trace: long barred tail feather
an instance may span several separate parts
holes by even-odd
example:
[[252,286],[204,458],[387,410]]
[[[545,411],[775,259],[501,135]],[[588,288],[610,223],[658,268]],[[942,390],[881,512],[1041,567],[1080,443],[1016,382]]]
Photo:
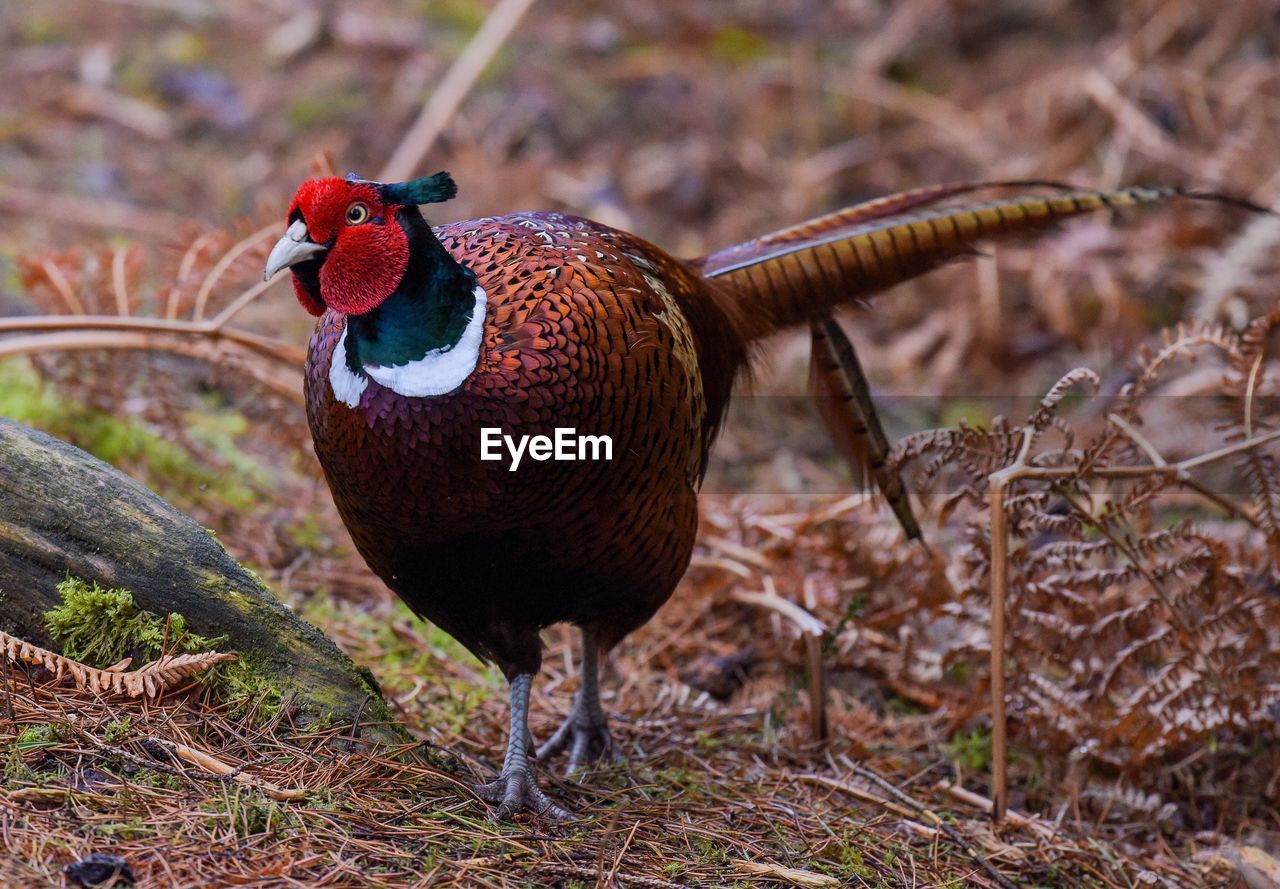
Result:
[[932,203],[980,188],[996,187],[997,182],[939,187],[891,196],[792,227],[719,252],[694,263],[704,276],[715,279],[737,297],[749,339],[758,339],[786,326],[825,319],[833,308],[927,272],[955,258],[973,253],[980,242],[1044,230],[1063,220],[1099,210],[1156,203],[1179,197],[1218,202],[1262,212],[1269,212],[1239,198],[1162,186],[1140,186],[1110,191],[1073,191],[1047,195],[1028,195],[955,207],[929,207]]
[[868,384],[852,344],[835,319],[829,318],[811,325],[810,387],[817,400],[818,410],[838,449],[848,462],[859,484],[869,485],[872,480],[892,509],[908,539],[920,539],[922,535],[900,473],[886,466],[889,444],[872,400]]
[[974,192],[1013,188],[1048,188],[1066,192],[1077,190],[1068,184],[1050,180],[1028,179],[1029,180],[977,181],[934,185],[874,198],[768,234],[734,248],[714,254],[720,263],[727,264],[733,250],[741,248],[754,248],[760,244],[773,245],[799,242],[844,227],[911,212]]
[[[831,316],[833,310],[974,252],[979,242],[1042,231],[1065,219],[1104,209],[1157,203],[1178,197],[1215,202],[1263,213],[1273,212],[1241,198],[1164,186],[1135,187],[1106,191],[1079,190],[1046,179],[972,182],[933,186],[878,198],[759,237],[695,261],[694,268],[725,285],[748,340],[757,340],[787,326],[809,322],[812,344],[810,383],[827,426],[857,475],[873,477],[910,539],[922,536],[900,476],[885,469],[888,445],[853,346]],[[936,205],[982,190],[1013,187],[1055,189],[1057,194],[1029,195],[951,207]]]

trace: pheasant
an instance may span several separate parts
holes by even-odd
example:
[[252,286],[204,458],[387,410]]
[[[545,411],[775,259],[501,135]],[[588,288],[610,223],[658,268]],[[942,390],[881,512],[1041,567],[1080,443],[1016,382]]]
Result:
[[[431,227],[418,207],[451,199],[457,188],[447,172],[398,184],[332,177],[304,181],[289,208],[286,232],[269,254],[265,278],[289,267],[296,298],[318,320],[306,363],[306,403],[314,446],[342,518],[369,567],[418,614],[447,631],[476,656],[497,663],[510,684],[509,737],[501,773],[475,790],[505,818],[522,811],[567,817],[537,786],[528,717],[531,685],[541,665],[540,629],[566,621],[581,629],[581,683],[566,721],[535,754],[542,761],[568,748],[570,772],[590,759],[617,754],[597,692],[600,659],[668,600],[689,563],[697,525],[696,496],[734,384],[762,339],[788,326],[810,324],[814,347],[811,378],[840,447],[877,482],[910,538],[920,533],[900,479],[884,465],[887,444],[851,345],[832,316],[832,310],[973,251],[978,241],[1031,231],[1088,211],[1158,202],[1183,193],[1166,187],[1032,194],[954,208],[941,202],[993,185],[1062,187],[1036,181],[939,186],[878,199],[691,261],[681,261],[638,237],[586,219],[552,212],[523,212]],[[555,437],[557,428],[608,440],[613,447],[586,460],[553,459],[535,436]],[[485,446],[497,432],[529,444],[523,461],[494,461]]]

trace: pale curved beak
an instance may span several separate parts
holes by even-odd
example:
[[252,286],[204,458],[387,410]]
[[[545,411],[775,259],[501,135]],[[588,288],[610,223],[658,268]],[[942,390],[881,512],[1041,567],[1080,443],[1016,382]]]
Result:
[[276,243],[269,254],[264,272],[264,281],[269,280],[281,270],[307,260],[320,253],[324,252],[327,248],[310,240],[309,232],[303,220],[299,219],[290,225],[284,236]]

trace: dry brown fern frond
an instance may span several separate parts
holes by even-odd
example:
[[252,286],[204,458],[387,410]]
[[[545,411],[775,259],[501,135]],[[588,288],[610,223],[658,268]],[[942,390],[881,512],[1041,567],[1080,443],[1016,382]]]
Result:
[[[138,359],[149,352],[195,358],[213,368],[245,376],[272,393],[302,406],[301,375],[306,350],[286,340],[234,327],[230,322],[269,290],[274,282],[259,279],[272,240],[280,226],[260,219],[226,229],[203,229],[193,224],[181,233],[187,246],[165,251],[103,246],[30,254],[19,259],[19,276],[28,295],[44,315],[0,317],[0,356],[28,355],[45,376],[108,410],[129,394],[125,384],[140,376],[148,387],[165,386],[167,374],[148,373]],[[314,162],[318,175],[332,175],[332,162],[323,154]],[[146,399],[153,408],[165,409],[172,399],[162,397]],[[57,363],[47,360],[49,352],[62,354]],[[157,253],[160,257],[150,275],[146,274]]]
[[[1231,428],[1233,440],[1245,439],[1275,429],[1274,406],[1279,391],[1276,383],[1268,378],[1268,346],[1280,324],[1280,304],[1270,312],[1254,320],[1240,337],[1240,348],[1231,357],[1234,374],[1227,384],[1239,402],[1238,420]],[[1280,573],[1280,465],[1274,455],[1250,449],[1241,455],[1239,466],[1248,483],[1255,517],[1265,532],[1273,568]],[[1259,409],[1260,404],[1271,404],[1272,410]]]
[[[1213,323],[1178,325],[1138,356],[1132,382],[1106,406],[1104,426],[1082,424],[1065,396],[1071,388],[1098,382],[1089,369],[1074,369],[1057,382],[1020,425],[998,420],[987,430],[966,425],[909,436],[893,450],[890,467],[914,467],[918,486],[953,485],[949,508],[968,503],[967,543],[954,555],[950,575],[961,603],[957,614],[981,614],[973,605],[990,605],[990,636],[948,650],[943,664],[980,670],[991,661],[995,750],[1002,750],[1006,700],[1021,741],[1066,763],[1074,755],[1132,776],[1214,742],[1254,738],[1276,730],[1280,684],[1280,637],[1266,628],[1280,626],[1280,601],[1272,593],[1280,564],[1280,434],[1261,402],[1275,395],[1269,374],[1280,305],[1239,335]],[[1223,369],[1217,387],[1206,397],[1162,400],[1155,395],[1176,390],[1178,361],[1192,362],[1207,355]],[[1010,666],[1007,696],[1002,692],[1006,659]],[[1004,779],[997,752],[997,788]]]
[[[169,267],[144,277],[147,264],[142,249],[73,250],[25,256],[19,272],[27,294],[45,314],[0,318],[0,356],[30,354],[44,374],[64,386],[73,387],[91,403],[124,397],[125,382],[141,375],[142,365],[117,353],[165,353],[198,359],[214,367],[244,375],[276,394],[301,405],[301,368],[306,354],[302,348],[284,340],[237,328],[229,323],[268,289],[269,282],[253,281],[248,271],[260,269],[269,239],[279,226],[263,226],[234,241],[226,232],[198,232],[185,252]],[[67,353],[56,363],[46,360],[49,353]],[[164,374],[147,374],[149,384]]]
[[135,670],[94,668],[0,631],[0,650],[8,659],[41,666],[54,673],[57,678],[70,677],[77,688],[97,694],[113,694],[136,698],[155,698],[187,679],[218,664],[237,659],[235,653],[211,652],[191,654],[165,655]]

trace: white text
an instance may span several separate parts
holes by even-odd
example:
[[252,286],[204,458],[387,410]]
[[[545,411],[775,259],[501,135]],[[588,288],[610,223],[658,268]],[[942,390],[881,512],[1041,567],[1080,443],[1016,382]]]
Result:
[[571,427],[557,427],[553,436],[540,435],[530,436],[526,435],[514,436],[503,434],[499,427],[482,427],[480,457],[484,461],[497,461],[503,459],[503,445],[510,458],[509,471],[516,471],[525,455],[538,462],[549,460],[561,461],[612,460],[612,438],[607,435],[577,435],[576,429]]

